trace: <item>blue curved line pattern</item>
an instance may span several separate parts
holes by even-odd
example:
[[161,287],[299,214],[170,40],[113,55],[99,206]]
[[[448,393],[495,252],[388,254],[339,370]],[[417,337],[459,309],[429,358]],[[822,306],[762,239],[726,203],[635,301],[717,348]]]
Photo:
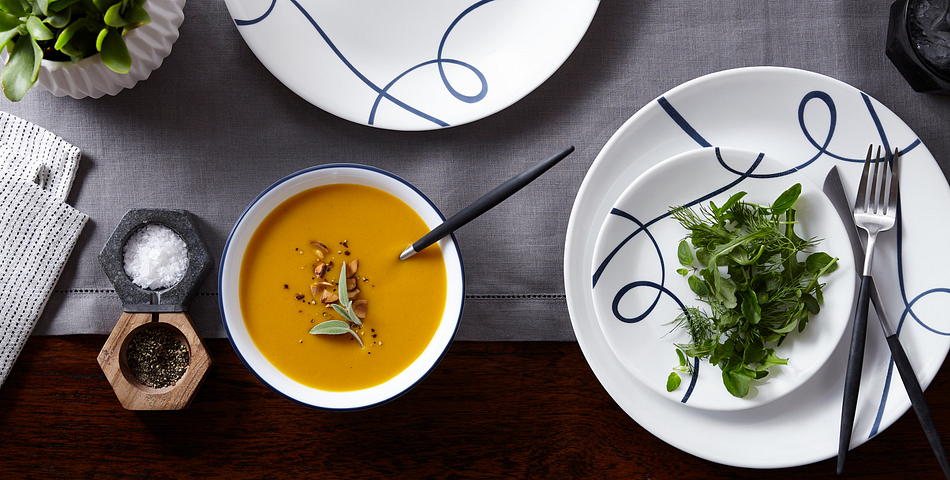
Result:
[[787,170],[779,172],[764,174],[756,174],[752,173],[753,168],[758,165],[764,157],[764,153],[760,153],[753,166],[749,171],[744,172],[734,169],[726,163],[722,157],[718,148],[716,150],[716,154],[718,162],[724,169],[734,174],[743,176],[743,178],[768,179],[773,178],[777,178],[788,175],[798,170],[795,168],[791,168]]
[[647,317],[649,312],[637,316],[632,318],[625,318],[619,311],[619,305],[623,298],[629,291],[639,287],[651,287],[658,291],[658,297],[663,294],[667,295],[677,303],[684,312],[687,311],[685,305],[679,300],[677,296],[663,286],[666,282],[657,283],[650,281],[634,281],[620,288],[616,294],[612,303],[612,312],[617,319],[627,323],[637,323]]
[[[822,156],[845,162],[856,163],[863,163],[866,159],[859,157],[847,157],[837,154],[828,150],[828,146],[834,136],[837,122],[837,112],[832,97],[825,92],[813,91],[805,95],[799,105],[798,114],[799,125],[806,140],[816,148],[816,154],[811,158],[798,165],[799,169],[811,164]],[[810,101],[818,99],[827,107],[830,116],[829,129],[823,144],[819,144],[810,133],[805,121],[804,112],[806,106]],[[862,99],[876,128],[879,137],[886,150],[890,150],[890,146],[883,127],[870,99],[867,95],[861,92]],[[908,153],[920,144],[920,139],[916,140],[900,151],[902,155]]]
[[[804,138],[815,148],[815,152],[787,171],[773,174],[753,174],[758,163],[744,173],[731,167],[723,160],[717,149],[717,156],[720,164],[725,170],[740,176],[736,181],[686,205],[690,207],[728,190],[747,178],[769,178],[785,175],[808,166],[823,157],[841,162],[862,163],[866,160],[861,157],[850,157],[830,151],[829,147],[835,135],[838,122],[838,115],[834,100],[827,92],[813,91],[802,96],[797,113],[799,125]],[[926,331],[938,336],[950,336],[950,332],[942,331],[928,324],[918,316],[913,307],[919,300],[937,294],[950,295],[950,288],[939,287],[929,289],[908,300],[904,276],[902,227],[903,223],[902,204],[899,200],[896,231],[897,245],[897,279],[904,305],[896,331],[899,337],[908,316]],[[613,208],[609,213],[632,221],[638,226],[631,234],[619,242],[598,267],[592,277],[592,288],[596,286],[608,264],[631,239],[643,232],[651,236],[648,227],[669,216],[667,212],[645,223],[641,222],[629,213]],[[702,147],[712,146],[710,140],[705,137],[664,97],[659,97],[656,102],[676,125],[690,138]],[[819,142],[809,129],[804,113],[807,105],[816,100],[827,109],[830,121],[823,140]],[[646,317],[649,312],[629,320],[620,314],[618,306],[623,294],[638,286],[649,286],[668,296],[682,306],[681,302],[661,284],[637,280],[619,290],[612,306],[614,315],[620,322],[635,323]],[[879,431],[893,379],[894,360],[891,356],[874,423],[867,438],[873,437]],[[859,92],[868,114],[874,125],[881,144],[888,150],[894,150],[869,95]],[[901,155],[905,155],[921,145],[921,139],[917,138],[905,146],[897,148]],[[688,399],[696,380],[695,375],[689,390],[682,403]],[[662,255],[654,240],[654,247],[662,265]]]
[[[443,63],[459,65],[468,69],[476,74],[482,84],[482,93],[476,101],[482,100],[487,92],[487,81],[483,74],[470,64],[458,60],[448,59],[440,59],[438,60],[430,60],[419,64],[403,72],[396,77],[379,92],[371,110],[368,122],[370,125],[374,124],[377,110],[380,103],[384,97],[388,98],[388,92],[398,81],[409,73],[421,67],[433,64],[438,64],[441,71]],[[455,96],[455,90],[450,85],[443,75],[445,85]],[[450,126],[443,122],[440,126]]]
[[252,25],[258,23],[270,15],[274,8],[277,0],[271,0],[271,4],[264,14],[254,19],[246,20],[242,20],[234,19],[236,26],[243,26]]
[[674,107],[670,103],[666,98],[661,96],[657,99],[657,103],[661,106],[670,117],[682,130],[702,147],[711,147],[712,145],[696,131]]
[[[636,323],[646,317],[648,313],[641,316],[635,319],[624,319],[619,312],[619,304],[625,294],[631,290],[640,287],[648,287],[657,290],[657,298],[664,294],[674,300],[685,316],[689,317],[689,312],[687,308],[675,294],[663,286],[666,280],[661,280],[660,284],[650,281],[638,281],[632,282],[620,288],[614,298],[612,308],[614,315],[618,318],[628,323]],[[690,384],[680,402],[685,404],[691,396],[699,376],[700,361],[698,357],[693,357],[693,373],[691,376]],[[655,241],[654,245],[661,260],[662,266],[662,256]]]
[[443,64],[443,52],[445,43],[454,27],[467,15],[478,8],[495,0],[482,0],[463,11],[450,25],[445,32],[440,42],[437,58],[439,73],[444,85],[451,94],[456,98],[467,103],[475,103],[481,100],[487,95],[488,87],[487,81],[480,71],[466,64],[471,71],[477,75],[481,83],[481,88],[479,93],[473,96],[467,96],[462,94],[454,89],[445,74]]
[[[390,89],[409,73],[428,65],[436,64],[443,84],[447,91],[457,99],[466,103],[476,103],[484,99],[488,92],[488,81],[484,74],[473,65],[459,60],[444,58],[443,53],[445,43],[458,23],[471,12],[496,0],[482,0],[468,7],[453,20],[442,36],[439,44],[437,58],[417,64],[400,73],[382,88],[372,81],[353,65],[320,26],[309,12],[296,0],[289,0],[303,15],[341,62],[362,82],[377,94],[367,120],[368,125],[375,125],[377,111],[382,100],[386,99],[402,109],[441,127],[451,126],[446,122],[413,107],[389,93]],[[461,66],[474,74],[480,83],[480,91],[474,95],[465,95],[457,91],[452,85],[445,73],[444,64]],[[271,0],[271,4],[265,13],[259,17],[247,20],[234,19],[236,26],[248,26],[258,24],[269,16],[274,10],[277,0]]]
[[[660,285],[657,289],[657,294],[652,303],[645,311],[644,313],[636,317],[629,319],[620,314],[619,309],[619,303],[623,296],[627,290],[622,289],[616,295],[612,306],[612,310],[616,318],[626,323],[636,323],[647,317],[655,308],[658,303],[662,293],[670,293],[661,286],[665,284],[666,273],[665,262],[656,239],[646,227],[634,217],[618,209],[613,209],[612,212],[617,212],[616,214],[635,222],[639,227],[637,231],[642,231],[647,235],[658,255],[659,263],[659,269],[661,277],[661,281]],[[680,303],[678,299],[674,297],[675,300]],[[652,281],[648,283],[655,285]]]
[[[823,153],[835,159],[853,161],[833,154],[826,150],[833,137],[837,121],[837,111],[833,101],[827,93],[819,91],[812,91],[805,95],[799,105],[798,114],[799,125],[805,137],[818,151],[815,156],[804,163],[805,166],[817,160]],[[808,103],[815,99],[822,101],[828,110],[830,118],[829,125],[829,130],[823,144],[819,145],[810,134],[805,121],[804,114],[805,109]]]

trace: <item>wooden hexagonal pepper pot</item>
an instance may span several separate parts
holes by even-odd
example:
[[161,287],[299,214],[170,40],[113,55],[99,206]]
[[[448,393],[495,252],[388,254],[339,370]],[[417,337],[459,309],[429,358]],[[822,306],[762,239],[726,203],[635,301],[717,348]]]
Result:
[[[98,356],[98,362],[123,407],[130,410],[175,410],[187,408],[214,362],[186,313],[187,304],[212,268],[211,255],[201,239],[189,213],[182,210],[132,209],[124,216],[99,255],[100,264],[114,286],[123,304],[123,313]],[[149,224],[160,224],[170,228],[185,241],[189,265],[180,281],[162,290],[148,290],[135,285],[124,271],[124,245],[137,230]],[[161,368],[147,376],[137,366],[143,356],[162,357]]]
[[[122,406],[129,410],[177,410],[187,408],[197,392],[213,362],[211,357],[202,341],[194,329],[189,317],[184,312],[168,313],[134,313],[124,312],[98,356],[98,361],[105,375],[112,386]],[[130,351],[135,347],[130,347],[136,337],[151,329],[168,329],[171,335],[187,349],[187,362],[183,372],[175,378],[171,378],[173,384],[166,386],[153,386],[137,377],[135,370],[130,365]]]

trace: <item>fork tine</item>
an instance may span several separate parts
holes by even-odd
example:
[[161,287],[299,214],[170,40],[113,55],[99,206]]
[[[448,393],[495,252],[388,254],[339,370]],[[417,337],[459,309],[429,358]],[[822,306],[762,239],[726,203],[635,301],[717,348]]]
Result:
[[869,172],[871,160],[871,156],[873,151],[873,145],[870,145],[868,151],[866,160],[864,166],[863,171],[855,201],[854,208],[855,211],[867,211],[867,188],[869,177]]
[[891,164],[891,171],[889,193],[886,213],[890,216],[895,216],[899,193],[899,175],[898,160],[900,156],[899,148],[895,148]]
[[[890,155],[889,149],[884,151],[884,157],[881,159],[881,148],[879,145],[878,150],[877,163],[880,170],[878,176],[876,175],[875,184],[880,190],[876,200],[874,212],[878,214],[885,214],[887,203],[887,198],[889,191],[887,188],[889,176],[889,163],[888,158]],[[877,169],[875,173],[878,174]]]
[[887,157],[888,151],[884,150],[884,158],[881,158],[881,147],[877,146],[877,155],[874,159],[874,178],[871,179],[871,197],[869,201],[868,213],[884,214],[884,204],[887,200],[883,197],[887,192],[887,162]]

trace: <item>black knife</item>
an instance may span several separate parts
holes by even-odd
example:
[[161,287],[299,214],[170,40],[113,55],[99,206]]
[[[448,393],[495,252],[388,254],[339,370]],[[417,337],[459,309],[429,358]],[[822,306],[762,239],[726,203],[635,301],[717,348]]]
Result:
[[[950,467],[940,438],[915,373],[897,335],[891,328],[881,301],[878,290],[870,278],[870,299],[880,321],[889,348],[913,407],[946,478],[950,479]],[[859,276],[863,271],[864,251],[846,194],[843,188],[836,166],[833,166],[824,180],[823,190],[835,208],[845,227],[851,243],[854,256],[856,272]],[[839,459],[837,473],[842,474],[844,456],[850,444],[850,432],[847,432],[847,443],[839,446]],[[850,422],[842,422],[853,424],[853,416],[854,412],[850,412],[851,416]]]

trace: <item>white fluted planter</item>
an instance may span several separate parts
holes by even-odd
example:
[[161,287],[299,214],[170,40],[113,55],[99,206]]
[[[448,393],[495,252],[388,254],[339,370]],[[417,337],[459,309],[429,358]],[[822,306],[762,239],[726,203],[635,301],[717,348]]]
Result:
[[144,6],[152,21],[148,24],[130,31],[124,38],[133,63],[128,74],[115,73],[103,64],[98,54],[85,58],[77,63],[43,60],[37,81],[33,88],[47,91],[56,96],[70,96],[77,99],[88,97],[99,98],[104,95],[115,95],[125,88],[131,88],[139,82],[148,78],[152,71],[158,68],[170,53],[173,45],[179,36],[179,28],[184,18],[183,9],[186,0],[148,0]]

